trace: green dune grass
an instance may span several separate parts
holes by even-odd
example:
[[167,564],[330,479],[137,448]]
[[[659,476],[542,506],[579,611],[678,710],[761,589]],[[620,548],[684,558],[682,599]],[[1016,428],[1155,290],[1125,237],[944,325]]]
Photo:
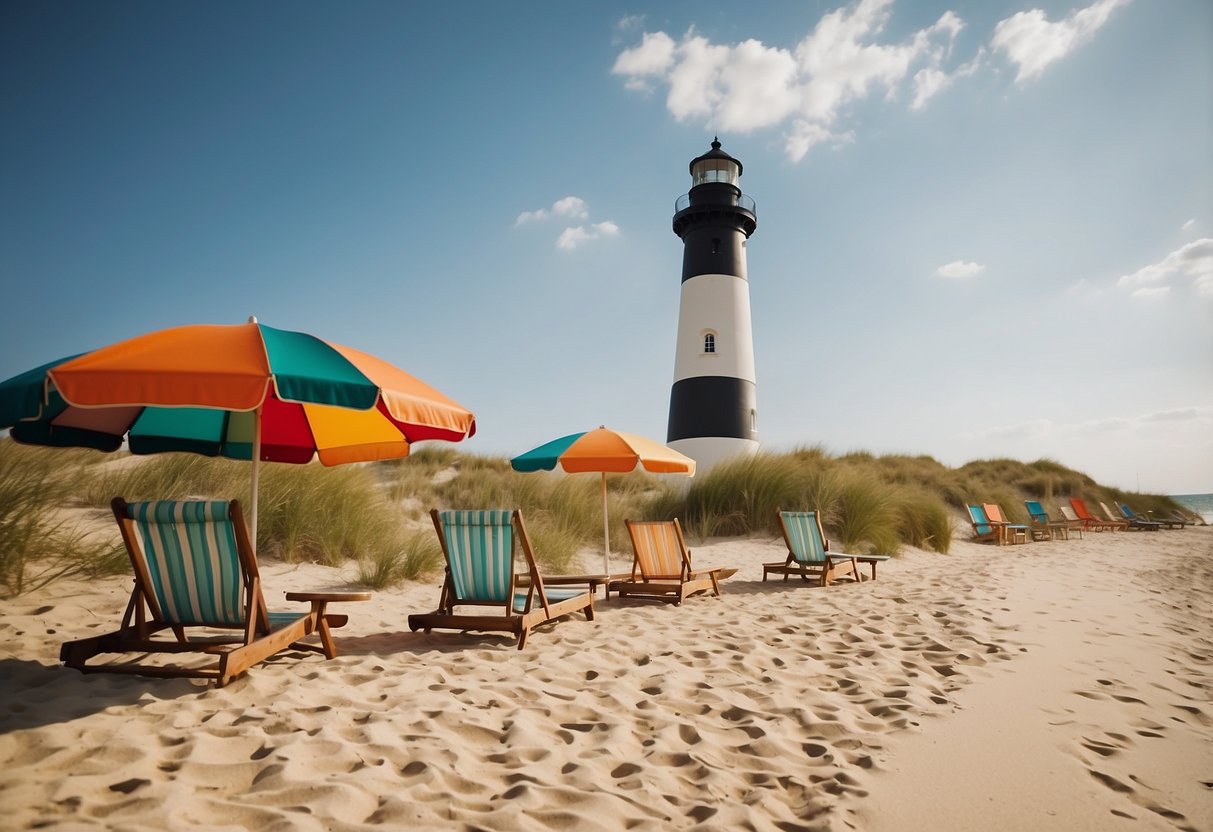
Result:
[[[623,519],[681,519],[691,537],[778,536],[777,509],[818,510],[832,543],[846,551],[896,554],[906,544],[947,554],[965,502],[997,502],[1014,522],[1027,521],[1023,499],[1038,499],[1055,515],[1059,503],[1074,495],[1092,501],[1126,501],[1139,511],[1169,512],[1179,506],[1167,496],[1122,492],[1053,461],[979,460],[951,469],[930,457],[852,452],[835,456],[818,446],[733,460],[691,480],[655,477],[642,473],[606,477],[612,551],[629,549]],[[429,508],[520,508],[544,571],[568,572],[582,548],[602,546],[601,481],[597,474],[516,473],[505,459],[474,455],[441,446],[420,448],[408,459],[327,469],[319,465],[264,465],[261,472],[258,553],[292,562],[357,563],[357,581],[374,588],[430,576],[441,567],[441,552],[428,515]],[[6,438],[0,441],[0,591],[17,595],[64,576],[115,574],[130,569],[114,526],[103,518],[113,495],[135,500],[194,497],[250,501],[249,463],[176,453],[132,460],[127,454],[23,447]]]

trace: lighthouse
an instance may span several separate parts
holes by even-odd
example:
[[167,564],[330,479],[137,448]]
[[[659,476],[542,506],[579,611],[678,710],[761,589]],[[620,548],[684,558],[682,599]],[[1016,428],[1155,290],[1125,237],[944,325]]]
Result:
[[752,454],[758,449],[755,369],[745,245],[757,226],[755,202],[738,187],[743,163],[722,150],[718,139],[714,139],[708,152],[692,160],[689,166],[692,181],[691,190],[676,201],[672,230],[683,240],[684,250],[673,385],[671,393],[667,437],[669,446],[695,459],[700,473],[729,457]]

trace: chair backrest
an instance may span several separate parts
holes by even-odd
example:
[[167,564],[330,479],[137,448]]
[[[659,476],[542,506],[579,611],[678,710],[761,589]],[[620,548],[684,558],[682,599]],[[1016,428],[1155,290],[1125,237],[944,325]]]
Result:
[[115,514],[131,523],[137,535],[136,545],[126,544],[138,578],[158,608],[157,613],[171,624],[239,626],[245,622],[246,613],[243,593],[250,569],[256,569],[251,552],[245,553],[243,561],[237,540],[235,504],[227,501],[164,501],[125,503],[115,499]]
[[1038,500],[1025,500],[1024,503],[1031,518],[1034,523],[1043,525],[1048,523],[1049,519],[1047,514]]
[[800,564],[821,563],[826,562],[826,545],[820,521],[815,511],[780,511],[779,515],[784,538],[790,554]]
[[438,530],[455,597],[463,601],[479,603],[506,602],[512,601],[515,545],[514,512],[510,510],[484,510],[436,511],[431,512]]
[[681,578],[690,571],[690,560],[678,520],[670,521],[625,521],[633,546],[635,566],[645,579],[664,578]]
[[1093,520],[1097,519],[1089,510],[1085,504],[1084,500],[1080,498],[1071,498],[1070,501],[1073,508],[1079,519],[1086,520]]
[[1117,503],[1117,505],[1125,519],[1132,520],[1139,519],[1134,511],[1124,503]]
[[1081,518],[1076,513],[1072,507],[1063,505],[1059,505],[1059,509],[1065,519],[1066,520],[1072,522],[1081,522]]
[[1116,522],[1123,522],[1123,518],[1118,517],[1116,513],[1111,510],[1104,502],[1100,501],[1099,504],[1104,512],[1108,520]]
[[1002,513],[999,505],[995,504],[983,504],[982,507],[990,522],[997,523],[1007,523],[1009,522]]
[[969,514],[971,523],[978,534],[985,535],[993,532],[993,527],[984,509],[981,505],[973,504],[965,504]]

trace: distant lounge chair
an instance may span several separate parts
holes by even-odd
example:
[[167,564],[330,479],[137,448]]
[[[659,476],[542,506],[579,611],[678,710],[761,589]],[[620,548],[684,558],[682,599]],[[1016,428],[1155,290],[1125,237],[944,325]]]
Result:
[[[408,615],[408,624],[412,632],[422,628],[427,634],[434,628],[464,631],[503,631],[517,636],[519,650],[524,648],[530,630],[541,623],[583,610],[587,620],[594,620],[593,595],[588,589],[545,587],[519,510],[497,510],[443,511],[431,510],[431,516],[446,562],[446,569],[438,609],[432,613]],[[516,554],[520,548],[525,559],[527,578],[524,586],[515,571]],[[496,614],[457,613],[456,608],[467,606],[495,608]]]
[[690,595],[708,590],[719,597],[722,567],[694,568],[691,562],[691,553],[686,546],[679,521],[675,519],[671,521],[625,521],[633,547],[634,556],[631,574],[627,579],[610,581],[607,592],[616,591],[621,598],[632,596],[669,601],[678,606]]
[[[327,602],[367,600],[370,593],[286,593],[287,600],[310,602],[310,611],[273,613],[266,608],[257,562],[238,501],[169,501],[129,503],[118,497],[110,503],[134,571],[136,582],[119,631],[63,644],[59,658],[68,666],[87,672],[123,672],[154,676],[206,678],[221,686],[260,662],[284,649],[322,651],[328,659],[337,655],[330,630],[345,625],[347,616],[326,613]],[[201,667],[140,663],[89,665],[88,660],[102,653],[178,654],[195,653],[215,657],[215,663]],[[240,635],[187,635],[187,629],[236,630]],[[312,633],[319,636],[320,646],[299,641]],[[152,637],[165,630],[171,630],[173,639]]]
[[1125,503],[1119,502],[1117,505],[1121,513],[1130,524],[1137,522],[1155,523],[1162,527],[1172,529],[1184,527],[1184,523],[1166,518],[1142,517],[1138,515]]
[[1182,523],[1185,525],[1207,525],[1202,518],[1198,518],[1194,516],[1188,515],[1179,510],[1172,510],[1171,517],[1177,521]]
[[888,560],[890,555],[860,555],[831,551],[820,522],[819,514],[814,511],[779,511],[780,528],[789,554],[783,562],[763,563],[763,581],[771,574],[783,574],[785,583],[789,576],[798,575],[803,579],[816,578],[822,586],[827,586],[842,575],[851,574],[856,581],[862,580],[859,570],[859,563],[870,564],[873,581],[876,577],[877,564]]
[[[1058,508],[1063,517],[1064,522],[1067,524],[1067,528],[1071,531],[1077,530],[1081,539],[1083,530],[1087,528],[1087,524],[1077,515],[1071,506],[1063,505],[1059,505]],[[1096,531],[1103,531],[1105,527],[1101,525]]]
[[966,504],[966,509],[968,513],[976,542],[993,542],[999,545],[1004,545],[1003,526],[991,522],[982,506],[978,504]]
[[1052,540],[1061,537],[1068,540],[1069,536],[1069,526],[1065,521],[1052,521],[1038,500],[1024,500],[1025,505],[1031,520],[1031,528],[1034,535],[1043,532]]
[[1004,540],[1011,543],[1027,543],[1029,529],[1028,525],[1011,523],[1004,515],[999,505],[986,503],[982,506],[989,520],[993,523],[1000,525],[1003,531]]
[[[1143,520],[1130,520],[1126,518],[1118,522],[1124,522],[1129,530],[1141,530],[1158,531],[1162,528],[1161,524]],[[1101,501],[1099,505],[1109,520],[1113,521],[1117,521],[1117,513],[1110,509],[1106,504]]]
[[[1101,518],[1093,514],[1087,507],[1084,500],[1080,498],[1070,498],[1071,505],[1075,513],[1085,524],[1085,528],[1098,531],[1109,530],[1116,531],[1128,529],[1128,522],[1109,515],[1105,518]],[[1108,511],[1104,506],[1105,513]]]

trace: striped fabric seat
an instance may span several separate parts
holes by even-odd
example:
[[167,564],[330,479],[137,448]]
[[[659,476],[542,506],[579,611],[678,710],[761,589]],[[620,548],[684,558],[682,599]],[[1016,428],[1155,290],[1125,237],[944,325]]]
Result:
[[815,512],[807,511],[785,511],[780,513],[784,523],[789,550],[796,561],[802,564],[820,564],[826,562],[826,553],[825,544]]
[[514,571],[514,533],[511,510],[479,510],[475,511],[440,511],[441,526],[446,545],[450,575],[456,597],[467,602],[504,602],[510,597],[511,581]]
[[887,555],[858,555],[830,551],[828,542],[825,538],[818,513],[814,511],[779,511],[778,516],[783,537],[788,553],[784,562],[763,563],[763,581],[771,574],[782,574],[785,583],[791,575],[797,575],[806,581],[811,577],[819,578],[821,586],[826,586],[842,575],[849,574],[856,580],[860,579],[858,565],[860,559],[871,565],[873,578],[875,578],[876,564],[889,559]]
[[[519,650],[524,647],[530,630],[537,625],[582,609],[588,620],[593,620],[593,595],[586,588],[545,588],[520,512],[508,510],[434,510],[430,513],[447,565],[438,608],[430,613],[408,615],[408,624],[412,631],[441,629],[504,631],[517,635]],[[496,607],[495,614],[488,615],[457,611],[457,607],[467,606]],[[526,575],[514,574],[519,552],[525,561]]]
[[[255,552],[238,500],[189,500],[128,503],[118,496],[110,504],[136,578],[130,599],[119,630],[63,643],[60,652],[61,662],[80,670],[205,678],[222,686],[261,661],[287,649],[321,652],[330,659],[337,654],[330,630],[345,625],[347,616],[326,612],[328,602],[369,599],[369,592],[286,592],[286,601],[305,601],[311,609],[273,613],[266,606]],[[135,661],[89,664],[96,655],[140,653],[143,657]],[[211,664],[175,661],[192,653],[207,657]],[[320,644],[301,641],[312,634],[318,636]]]
[[628,526],[631,531],[635,556],[638,561],[642,574],[650,579],[667,578],[677,578],[683,574],[682,544],[673,523],[663,522],[633,522]]
[[134,522],[140,538],[155,599],[166,621],[176,625],[204,625],[239,626],[245,621],[242,595],[243,579],[228,501],[159,501],[128,503],[128,515]]
[[631,575],[626,579],[610,580],[607,590],[619,592],[620,597],[636,596],[672,602],[677,605],[691,595],[699,592],[710,591],[720,596],[719,582],[723,568],[716,566],[696,569],[692,568],[690,553],[686,546],[678,519],[668,521],[625,521],[631,541],[634,555]]

